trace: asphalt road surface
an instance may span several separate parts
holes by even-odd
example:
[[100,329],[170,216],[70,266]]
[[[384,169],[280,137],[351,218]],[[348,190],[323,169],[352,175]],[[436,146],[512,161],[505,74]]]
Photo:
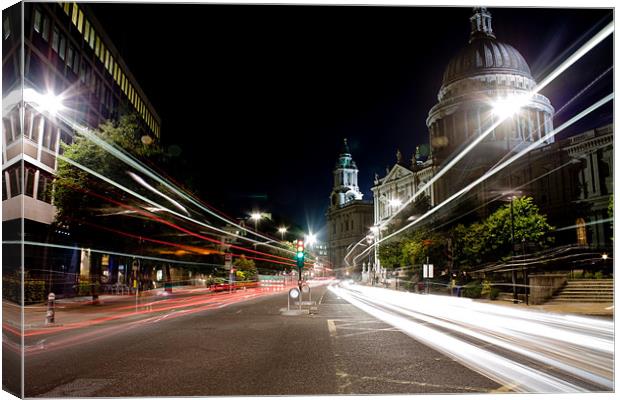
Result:
[[97,325],[26,337],[25,375],[26,397],[171,396],[364,394],[429,393],[482,393],[507,390],[504,386],[484,376],[352,305],[326,287],[313,288],[313,299],[319,301],[318,313],[313,315],[283,315],[287,305],[286,293],[250,298],[242,302],[226,303],[170,318],[175,309],[136,320],[111,321]]

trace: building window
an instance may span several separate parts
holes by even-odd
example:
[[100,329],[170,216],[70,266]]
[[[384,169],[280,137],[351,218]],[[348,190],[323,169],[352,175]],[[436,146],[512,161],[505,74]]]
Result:
[[577,244],[581,246],[585,246],[588,244],[587,241],[587,234],[585,220],[582,218],[578,218],[577,217],[576,222]]
[[41,12],[37,9],[35,9],[34,16],[34,29],[37,33],[41,33],[42,25],[42,17]]
[[100,49],[100,38],[97,34],[95,42],[95,54],[98,58],[99,57]]
[[32,197],[34,196],[34,188],[35,170],[29,167],[25,168],[26,172],[24,179],[25,179],[25,195]]
[[3,201],[8,199],[7,183],[6,174],[5,175],[3,171],[3,176],[4,174],[2,181],[2,199]]
[[8,17],[8,15],[3,21],[3,36],[4,40],[8,39],[8,38],[10,35],[10,21]]
[[79,68],[79,64],[80,58],[78,53],[76,49],[76,51],[74,56],[73,67],[73,71],[77,76],[78,74]]
[[52,37],[52,49],[56,52],[58,52],[59,42],[59,40],[60,38],[58,29],[55,27],[53,28]]
[[94,27],[93,29],[91,25],[91,28],[89,36],[89,46],[92,48],[94,48],[95,44],[95,32]]
[[42,30],[41,34],[43,39],[47,42],[49,38],[49,34],[50,20],[47,16],[43,16],[42,26]]
[[84,38],[87,43],[88,41],[90,30],[90,25],[87,19],[86,21],[85,19],[84,24]]
[[83,17],[83,12],[80,10],[79,9],[78,23],[77,27],[79,32],[82,33],[83,31],[83,26],[82,26],[84,18]]
[[63,9],[66,14],[69,15],[70,15],[70,11],[71,5],[69,2],[65,2],[63,5]]
[[73,62],[74,57],[73,56],[74,54],[72,46],[69,44],[67,47],[66,65],[71,69]]
[[47,203],[51,203],[51,188],[52,190],[51,182],[51,178],[40,172],[39,175],[38,185],[37,192],[37,200],[43,201]]
[[[78,7],[74,2],[73,6],[72,21],[72,23],[75,25],[77,25],[78,13]],[[81,33],[81,30],[80,31]]]
[[60,36],[59,51],[59,57],[63,60],[65,59],[65,55],[66,41],[64,36],[62,35]]
[[14,197],[21,194],[21,178],[22,172],[21,174],[22,168],[20,164],[19,166],[10,170],[9,171],[10,196],[10,197]]
[[42,143],[44,147],[50,150],[55,150],[56,143],[57,137],[57,128],[52,125],[54,124],[46,124],[44,131],[43,139]]

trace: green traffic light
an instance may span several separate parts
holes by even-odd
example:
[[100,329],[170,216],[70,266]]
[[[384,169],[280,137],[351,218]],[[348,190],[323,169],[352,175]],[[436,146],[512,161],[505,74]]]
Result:
[[297,258],[302,259],[304,257],[304,253],[302,252],[298,252],[297,254]]

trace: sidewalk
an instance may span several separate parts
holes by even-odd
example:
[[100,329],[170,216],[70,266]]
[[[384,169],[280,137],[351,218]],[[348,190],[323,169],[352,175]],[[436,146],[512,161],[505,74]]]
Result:
[[515,304],[511,301],[503,300],[472,299],[475,301],[489,304],[517,308],[525,310],[563,314],[569,314],[606,317],[613,318],[614,314],[614,307],[613,303],[569,303],[555,304],[527,305],[522,302]]

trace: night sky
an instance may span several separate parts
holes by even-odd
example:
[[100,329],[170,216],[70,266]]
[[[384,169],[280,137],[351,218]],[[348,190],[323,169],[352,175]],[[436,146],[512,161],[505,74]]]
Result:
[[[385,175],[385,168],[394,164],[397,147],[408,161],[416,145],[428,142],[425,120],[436,99],[446,63],[468,42],[470,8],[445,8],[355,6],[297,6],[94,4],[93,9],[162,119],[162,143],[168,151],[180,153],[171,175],[197,188],[202,199],[234,216],[242,217],[254,208],[282,215],[315,232],[324,225],[334,166],[344,137],[348,138],[359,172],[360,188],[369,200],[374,174]],[[497,39],[515,46],[527,60],[537,81],[612,19],[612,10],[528,9],[490,8]],[[613,65],[613,44],[611,37],[543,91],[557,110],[604,71]],[[556,117],[555,126],[612,91],[613,70]],[[574,133],[612,122],[611,105],[566,134]]]

